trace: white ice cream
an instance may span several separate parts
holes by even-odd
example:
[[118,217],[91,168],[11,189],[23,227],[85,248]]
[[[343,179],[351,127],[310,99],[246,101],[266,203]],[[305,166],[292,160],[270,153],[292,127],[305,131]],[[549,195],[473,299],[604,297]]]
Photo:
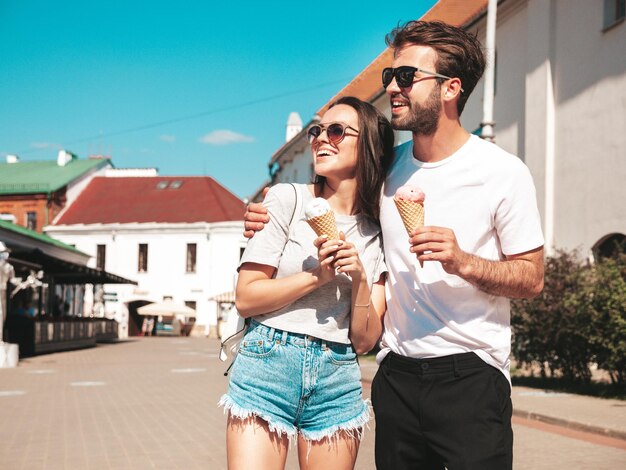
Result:
[[307,219],[318,217],[332,210],[326,199],[320,198],[315,198],[306,205],[305,210],[305,215]]

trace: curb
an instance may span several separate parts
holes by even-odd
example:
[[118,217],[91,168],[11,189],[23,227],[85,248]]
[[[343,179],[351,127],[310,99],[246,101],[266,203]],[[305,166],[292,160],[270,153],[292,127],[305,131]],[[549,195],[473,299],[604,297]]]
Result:
[[[512,414],[518,417],[541,422],[562,427],[568,429],[584,432],[626,441],[626,432],[616,430],[573,421],[541,414],[524,410],[516,409],[514,407]],[[362,377],[362,384],[371,387],[372,379],[370,378]]]
[[541,422],[579,431],[600,435],[605,437],[609,437],[626,441],[626,432],[619,431],[615,430],[577,422],[536,413],[523,410],[513,409],[513,415],[518,417]]

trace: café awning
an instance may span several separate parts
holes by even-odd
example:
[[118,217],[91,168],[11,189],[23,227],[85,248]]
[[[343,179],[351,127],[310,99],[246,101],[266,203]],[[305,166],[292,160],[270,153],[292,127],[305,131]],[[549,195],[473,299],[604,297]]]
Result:
[[11,253],[10,262],[19,265],[21,261],[31,269],[35,268],[43,270],[45,275],[54,278],[54,282],[59,285],[68,284],[138,284],[136,282],[103,270],[91,268],[83,265],[74,263],[51,256],[44,253],[40,249],[28,250],[23,249],[16,252]]
[[212,300],[217,302],[220,303],[234,303],[235,301],[235,292],[233,291],[228,291],[230,292],[225,292],[211,297],[207,300]]

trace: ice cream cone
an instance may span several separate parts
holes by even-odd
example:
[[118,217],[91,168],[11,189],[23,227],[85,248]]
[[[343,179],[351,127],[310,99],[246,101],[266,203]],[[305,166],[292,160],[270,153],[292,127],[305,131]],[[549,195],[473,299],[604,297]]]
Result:
[[307,219],[308,223],[318,236],[327,235],[329,239],[339,239],[339,235],[337,230],[334,212],[332,211],[328,211],[320,216],[314,217]]
[[407,233],[410,235],[415,229],[424,225],[424,208],[423,204],[417,202],[401,199],[393,199],[400,214]]

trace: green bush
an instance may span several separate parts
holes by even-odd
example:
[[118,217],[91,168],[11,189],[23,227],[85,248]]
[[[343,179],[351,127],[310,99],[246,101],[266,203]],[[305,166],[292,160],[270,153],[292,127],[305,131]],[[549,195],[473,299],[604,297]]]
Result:
[[545,286],[541,295],[534,299],[512,301],[512,312],[511,321],[513,333],[512,352],[519,364],[537,366],[542,377],[556,377],[561,376],[570,381],[588,383],[591,379],[590,364],[596,362],[599,368],[607,371],[614,383],[623,384],[625,379],[626,353],[626,256],[621,256],[616,259],[602,259],[597,265],[589,266],[581,263],[578,252],[560,251],[546,259]]
[[589,340],[594,359],[600,368],[608,372],[612,382],[618,384],[626,384],[626,256],[622,255],[616,259],[604,259],[590,270],[590,281],[586,298],[590,319],[590,329]]

